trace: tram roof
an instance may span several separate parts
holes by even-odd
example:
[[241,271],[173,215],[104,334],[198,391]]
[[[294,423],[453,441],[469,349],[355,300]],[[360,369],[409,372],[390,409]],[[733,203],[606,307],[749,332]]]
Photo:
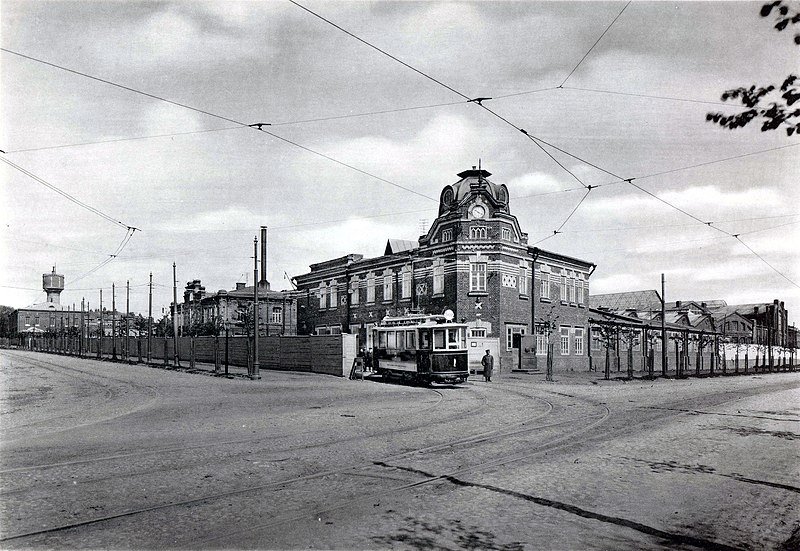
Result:
[[405,316],[388,316],[384,317],[380,324],[379,328],[419,326],[424,327],[430,327],[453,326],[464,327],[466,324],[454,322],[448,322],[444,315],[425,315],[421,314],[413,315]]

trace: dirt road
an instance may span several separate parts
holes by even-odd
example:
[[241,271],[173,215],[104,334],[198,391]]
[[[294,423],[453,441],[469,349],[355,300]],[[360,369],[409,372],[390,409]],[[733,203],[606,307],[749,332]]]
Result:
[[5,549],[29,548],[166,549],[184,548],[495,549],[798,549],[800,538],[800,373],[788,373],[695,380],[592,384],[578,378],[547,383],[527,375],[498,377],[495,382],[472,381],[459,387],[423,388],[265,370],[260,381],[231,380],[67,357],[4,350],[0,354],[0,545]]

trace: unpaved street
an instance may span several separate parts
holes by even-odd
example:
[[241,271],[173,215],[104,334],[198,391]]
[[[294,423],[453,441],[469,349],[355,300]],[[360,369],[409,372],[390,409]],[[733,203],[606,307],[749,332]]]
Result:
[[0,353],[0,497],[0,542],[4,549],[30,548],[163,549],[185,548],[492,549],[800,549],[800,375],[795,372],[706,379],[596,382],[576,377],[544,383],[541,376],[503,375],[490,384],[477,379],[459,387],[423,388],[305,374],[263,371],[261,381],[236,380],[4,349]]

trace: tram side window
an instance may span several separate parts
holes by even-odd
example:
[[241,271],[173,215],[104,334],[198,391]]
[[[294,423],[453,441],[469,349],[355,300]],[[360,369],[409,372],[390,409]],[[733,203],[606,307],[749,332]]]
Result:
[[406,334],[406,344],[408,348],[408,349],[412,350],[416,348],[416,341],[415,337],[416,335],[415,331],[411,330],[413,331],[407,331]]
[[386,332],[382,331],[378,331],[378,348],[384,349],[387,348],[387,336]]
[[425,350],[430,350],[430,330],[421,330],[420,333],[420,341],[419,348]]
[[397,334],[397,348],[401,350],[405,350],[406,346],[405,331],[398,331]]
[[433,329],[434,341],[434,349],[437,350],[446,349],[445,342],[445,329]]
[[387,334],[387,348],[392,349],[396,349],[397,347],[397,337],[396,339],[397,333],[394,331],[388,331]]
[[459,329],[451,328],[453,329],[448,329],[448,349],[456,349],[460,347],[460,343],[459,334],[460,333]]

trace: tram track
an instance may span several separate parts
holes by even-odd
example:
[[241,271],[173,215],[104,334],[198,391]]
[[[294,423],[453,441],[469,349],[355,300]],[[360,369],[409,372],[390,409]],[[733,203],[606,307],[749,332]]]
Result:
[[[155,505],[65,524],[55,527],[2,537],[0,541],[11,541],[83,526],[175,507],[186,506],[212,500],[277,488],[283,488],[296,484],[354,472],[361,472],[375,461],[361,461],[341,468],[331,469],[307,475],[294,477],[222,492],[213,493],[179,501]],[[471,443],[485,442],[523,431],[532,430],[529,428],[510,431],[502,429],[484,432],[464,438],[451,439],[443,443],[410,449],[383,457],[384,461],[395,461],[415,454],[426,453]],[[523,420],[519,425],[523,425],[544,417],[552,413],[553,407],[551,402],[542,400],[546,405],[546,410]],[[394,430],[372,435],[364,438],[373,438],[399,432]],[[484,396],[479,409],[486,407],[487,401]],[[436,424],[445,424],[449,421],[443,418]],[[119,477],[108,477],[113,480]],[[548,425],[553,427],[559,423]],[[533,396],[523,394],[529,398]]]

